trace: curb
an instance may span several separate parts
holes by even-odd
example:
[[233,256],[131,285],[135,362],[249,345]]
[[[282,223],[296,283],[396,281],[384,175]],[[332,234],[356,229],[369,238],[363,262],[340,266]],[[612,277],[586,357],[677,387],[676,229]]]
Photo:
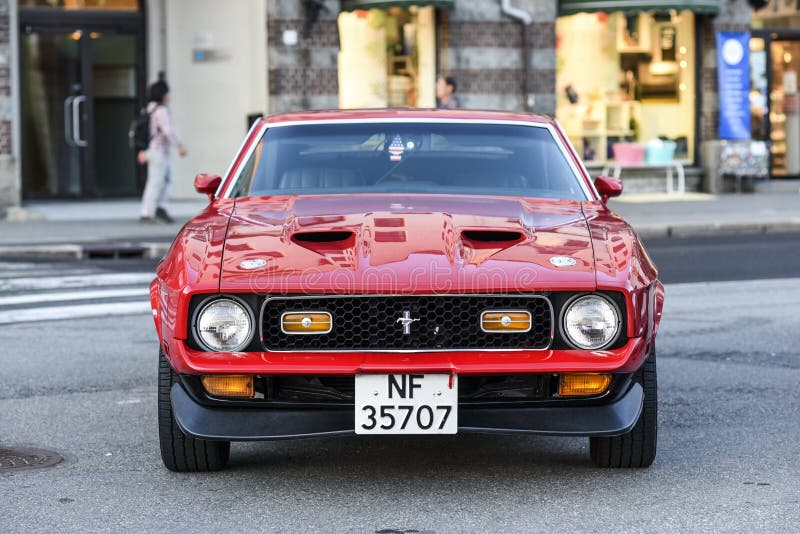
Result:
[[111,242],[107,243],[61,244],[27,245],[14,245],[0,246],[0,258],[15,258],[19,257],[77,259],[159,259],[165,255],[171,246],[171,242],[143,242],[139,243],[123,242]]
[[670,225],[632,225],[641,238],[675,238],[704,237],[718,235],[735,235],[795,232],[800,231],[800,220],[795,221],[785,221],[766,223],[761,222],[711,223]]

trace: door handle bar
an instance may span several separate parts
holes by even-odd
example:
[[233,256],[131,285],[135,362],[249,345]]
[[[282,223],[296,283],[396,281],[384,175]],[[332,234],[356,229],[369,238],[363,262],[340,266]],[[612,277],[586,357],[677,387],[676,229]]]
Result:
[[74,142],[73,135],[73,127],[71,122],[72,118],[72,114],[71,111],[73,102],[75,98],[74,96],[70,96],[64,100],[64,132],[65,140],[69,146],[76,146]]
[[86,96],[82,95],[73,98],[72,106],[72,135],[73,141],[77,147],[85,147],[89,144],[85,139],[81,139],[80,134],[80,125],[81,121],[80,112],[80,105],[86,101]]

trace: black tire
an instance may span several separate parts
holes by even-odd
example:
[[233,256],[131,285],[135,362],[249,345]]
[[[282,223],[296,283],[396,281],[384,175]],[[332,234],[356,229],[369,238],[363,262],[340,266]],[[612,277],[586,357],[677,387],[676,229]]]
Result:
[[644,391],[644,398],[642,412],[635,426],[628,432],[619,436],[607,437],[590,437],[590,455],[594,464],[600,467],[615,468],[637,468],[648,467],[655,461],[657,446],[657,415],[658,411],[656,353],[654,348],[652,353],[636,374],[635,379],[641,384]]
[[171,387],[177,381],[177,377],[163,353],[159,353],[158,394],[158,424],[160,447],[163,463],[169,470],[177,472],[196,472],[213,471],[222,469],[227,465],[230,451],[230,441],[209,441],[197,439],[186,435],[179,427],[173,415],[171,400]]

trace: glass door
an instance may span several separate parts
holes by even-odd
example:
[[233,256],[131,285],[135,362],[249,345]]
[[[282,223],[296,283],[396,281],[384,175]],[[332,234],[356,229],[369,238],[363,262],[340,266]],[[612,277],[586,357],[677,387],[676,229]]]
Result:
[[20,34],[22,98],[22,154],[23,194],[25,198],[83,198],[133,196],[140,192],[143,180],[135,162],[135,156],[129,145],[128,130],[140,104],[143,85],[143,57],[142,36],[136,25],[127,30],[123,25],[104,21],[83,20],[71,28],[64,30],[61,18],[51,16],[41,24],[23,24]]
[[128,131],[132,120],[136,115],[138,107],[137,88],[136,47],[137,37],[133,35],[98,32],[90,32],[91,84],[91,91],[89,107],[91,114],[89,155],[93,169],[93,183],[95,195],[104,197],[115,196],[129,196],[138,194],[136,164],[129,144]]
[[85,179],[86,115],[86,97],[84,93],[84,84],[82,36],[80,32],[46,31],[32,32],[22,35],[21,53],[23,66],[22,81],[23,104],[22,108],[23,126],[22,159],[25,195],[29,197],[63,197],[80,195],[86,187]]

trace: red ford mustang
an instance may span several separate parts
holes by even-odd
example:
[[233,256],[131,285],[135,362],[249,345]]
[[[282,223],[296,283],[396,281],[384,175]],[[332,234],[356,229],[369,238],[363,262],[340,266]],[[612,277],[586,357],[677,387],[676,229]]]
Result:
[[162,460],[171,471],[200,471],[224,468],[232,441],[381,434],[525,433],[590,437],[590,455],[596,466],[643,467],[652,464],[656,453],[657,391],[655,340],[665,295],[655,268],[634,231],[604,203],[623,189],[620,181],[602,177],[593,182],[557,123],[545,117],[520,113],[441,110],[315,111],[275,116],[255,124],[225,177],[198,175],[195,188],[211,198],[208,207],[184,227],[160,265],[150,291],[153,313],[160,344],[158,413]]

